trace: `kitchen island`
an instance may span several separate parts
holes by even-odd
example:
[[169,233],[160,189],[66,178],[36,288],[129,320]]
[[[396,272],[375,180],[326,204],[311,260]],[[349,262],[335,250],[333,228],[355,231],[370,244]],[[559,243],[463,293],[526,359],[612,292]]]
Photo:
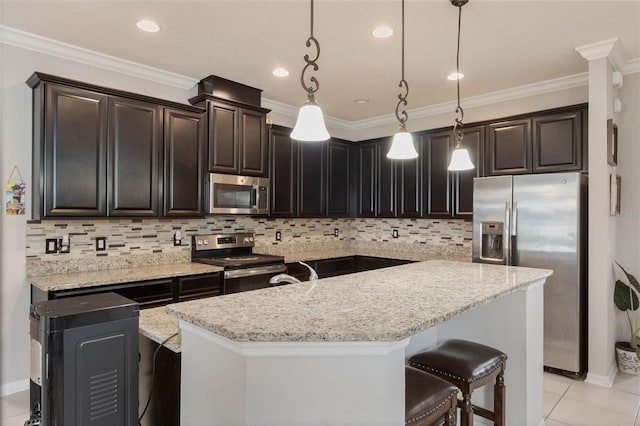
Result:
[[[542,424],[542,323],[543,283],[552,272],[548,270],[433,260],[309,282],[169,305],[166,312],[179,318],[182,337],[181,424],[186,425],[400,425],[404,423],[404,366],[406,357],[447,338],[465,338],[496,347],[509,355],[505,378],[507,389],[507,424],[532,425]],[[474,402],[490,402],[490,393],[475,392]]]

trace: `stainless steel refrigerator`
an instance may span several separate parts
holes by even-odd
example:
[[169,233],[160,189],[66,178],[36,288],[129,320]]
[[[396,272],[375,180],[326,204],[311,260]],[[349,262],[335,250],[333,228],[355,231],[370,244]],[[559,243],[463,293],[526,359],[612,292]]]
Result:
[[578,377],[586,370],[586,305],[587,271],[586,267],[587,251],[587,176],[578,172],[488,177],[474,179],[473,206],[473,261],[478,262],[544,268],[555,271],[544,286],[544,365],[546,370]]

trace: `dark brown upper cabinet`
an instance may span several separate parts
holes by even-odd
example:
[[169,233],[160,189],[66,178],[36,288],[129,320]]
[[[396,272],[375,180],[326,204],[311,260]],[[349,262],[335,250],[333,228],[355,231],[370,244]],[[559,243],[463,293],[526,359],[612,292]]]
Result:
[[327,214],[331,217],[345,217],[349,216],[350,211],[350,168],[351,144],[345,141],[341,142],[333,139],[328,142],[327,181]]
[[97,92],[52,83],[41,85],[40,90],[34,88],[34,119],[33,170],[34,176],[33,217],[105,216],[107,212],[107,175],[106,171],[107,143],[108,97]]
[[531,119],[522,119],[512,120],[489,124],[488,131],[487,174],[492,175],[519,174],[526,174],[532,172],[531,143]]
[[381,217],[395,217],[397,214],[397,188],[397,180],[396,169],[398,161],[389,159],[386,156],[391,144],[392,138],[390,137],[378,140],[376,147],[377,178],[378,176],[376,196],[377,201],[376,210],[376,216]]
[[270,174],[271,196],[271,215],[275,217],[293,217],[297,215],[297,181],[298,159],[298,143],[289,137],[291,130],[283,127],[276,126],[272,126],[269,132],[270,136],[270,163],[271,169]]
[[268,139],[266,123],[266,115],[268,110],[256,107],[243,107],[233,103],[216,100],[210,100],[205,103],[208,111],[209,152],[208,157],[208,168],[210,172],[256,176],[268,176]]
[[164,146],[165,150],[164,181],[164,215],[184,217],[193,216],[200,216],[204,215],[203,202],[203,194],[204,174],[203,165],[205,138],[205,122],[204,113],[191,112],[172,108],[164,108]]
[[326,186],[327,176],[326,172],[327,142],[302,142],[298,144],[298,217],[322,217],[326,216],[327,211],[326,196]]
[[[202,215],[203,150],[205,133],[203,109],[173,102],[35,72],[26,83],[33,89],[33,180],[34,184],[33,219],[64,217],[155,217],[165,214],[191,216],[195,214]],[[166,149],[171,158],[164,157],[163,142],[175,144]],[[198,121],[199,130],[194,130],[192,119]],[[199,145],[198,156],[193,155],[194,145]],[[174,152],[178,142],[183,153]],[[165,164],[172,168],[169,172],[163,168]],[[172,192],[174,186],[181,190]]]
[[532,118],[533,142],[533,173],[539,173],[576,170],[582,170],[582,151],[583,147],[582,140],[582,109]]
[[452,172],[454,185],[453,190],[453,216],[459,218],[467,218],[472,216],[473,212],[473,178],[484,176],[483,152],[485,145],[485,126],[477,126],[463,129],[463,137],[462,146],[467,149],[475,168],[471,170],[456,172]]
[[396,162],[397,183],[396,187],[397,213],[397,217],[419,217],[421,214],[421,205],[422,177],[421,173],[422,155],[421,143],[420,138],[416,138],[414,134],[414,143],[419,155],[417,159],[403,160],[386,160]]
[[156,104],[123,98],[109,97],[109,129],[108,133],[109,145],[108,161],[109,169],[108,190],[109,216],[159,216],[159,187],[162,152],[162,125],[161,107]]
[[451,192],[451,174],[447,169],[451,151],[454,145],[453,140],[453,132],[449,130],[435,133],[428,133],[422,137],[423,142],[424,162],[423,172],[424,180],[424,216],[431,217],[451,217],[452,213]]
[[359,217],[374,217],[376,214],[376,192],[378,176],[377,148],[377,144],[373,143],[368,143],[364,144],[358,143],[355,148],[357,155],[357,168],[358,174],[354,177],[357,181],[357,206],[356,215]]

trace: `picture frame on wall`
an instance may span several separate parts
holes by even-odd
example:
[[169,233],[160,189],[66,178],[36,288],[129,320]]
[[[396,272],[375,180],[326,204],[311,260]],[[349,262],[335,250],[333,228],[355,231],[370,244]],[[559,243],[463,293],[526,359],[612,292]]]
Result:
[[613,120],[614,119],[607,119],[607,161],[609,165],[613,166],[617,166],[617,153],[618,149],[617,145],[618,135],[618,131],[617,126]]
[[621,193],[621,176],[614,174],[610,174],[610,216],[615,216],[620,215]]

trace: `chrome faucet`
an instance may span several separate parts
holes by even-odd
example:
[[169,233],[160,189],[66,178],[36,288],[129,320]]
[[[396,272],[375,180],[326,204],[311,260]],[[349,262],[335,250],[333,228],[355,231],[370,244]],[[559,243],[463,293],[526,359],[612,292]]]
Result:
[[[301,281],[295,277],[287,274],[282,273],[274,276],[270,278],[269,283],[273,285],[279,284],[284,282],[285,283],[300,283]],[[299,261],[299,263],[308,268],[310,272],[309,281],[314,281],[318,279],[318,276],[316,272],[312,267],[307,264],[303,262]]]

